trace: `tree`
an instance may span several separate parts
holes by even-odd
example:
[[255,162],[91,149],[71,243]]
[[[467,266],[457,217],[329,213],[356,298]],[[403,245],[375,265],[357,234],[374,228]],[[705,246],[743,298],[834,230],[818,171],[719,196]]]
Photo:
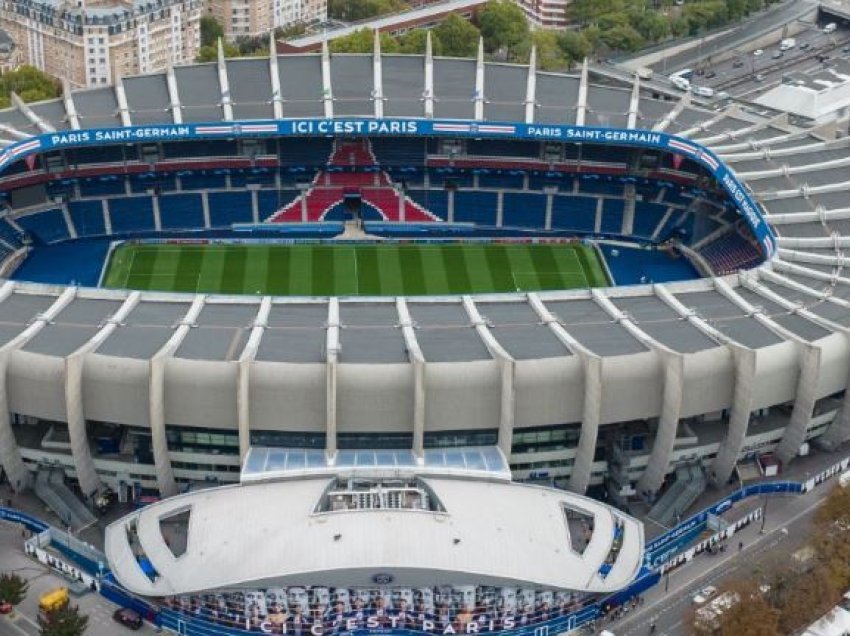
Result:
[[385,14],[399,12],[410,8],[403,0],[328,0],[328,17],[332,19],[353,22],[364,20]]
[[772,607],[758,588],[758,583],[750,578],[733,582],[728,589],[738,594],[741,600],[723,612],[719,619],[719,636],[737,636],[744,634],[751,636],[779,636],[778,621],[779,611]]
[[[406,54],[424,54],[426,48],[427,30],[423,29],[417,29],[408,32],[398,39],[399,45],[399,52]],[[432,30],[432,52],[434,56],[442,55],[442,45],[436,34]]]
[[584,34],[577,31],[564,31],[558,35],[558,43],[569,63],[579,62],[589,55],[591,50],[591,46],[586,37],[587,32],[596,33],[596,29],[586,29]]
[[513,54],[527,47],[530,40],[530,32],[527,20],[524,13],[520,7],[510,0],[490,0],[478,16],[478,22],[481,34],[484,39],[485,49],[492,54],[500,50],[505,50],[508,59],[513,59]]
[[41,636],[81,636],[87,628],[89,619],[86,615],[81,615],[77,606],[67,606],[38,617]]
[[568,68],[571,62],[560,45],[558,33],[548,30],[538,30],[533,33],[532,40],[537,49],[537,68],[544,71],[550,71],[563,70]]
[[644,41],[640,34],[632,26],[626,25],[624,26],[618,26],[601,32],[600,39],[605,45],[611,49],[619,51],[634,51],[638,49],[643,45]]
[[464,19],[455,14],[451,15],[435,28],[433,32],[440,41],[443,55],[455,57],[470,57],[476,55],[480,34],[477,28]]
[[[348,35],[332,40],[329,44],[329,48],[331,52],[340,53],[372,53],[374,48],[374,31],[366,27],[357,30]],[[383,53],[389,53],[396,52],[400,49],[398,43],[390,34],[383,33],[380,35],[381,49]]]
[[25,599],[28,588],[28,582],[19,575],[12,573],[3,573],[0,577],[0,601],[4,601],[16,606]]
[[224,29],[214,16],[206,15],[200,18],[200,26],[201,46],[215,46],[219,38],[224,38]]
[[60,93],[60,86],[54,78],[31,66],[24,65],[15,70],[0,76],[0,107],[7,107],[11,105],[10,94],[15,91],[25,102],[40,101],[57,97]]
[[[199,49],[196,61],[200,63],[217,61],[218,57],[218,51],[217,44],[214,45],[204,46]],[[237,46],[228,42],[223,42],[223,50],[225,58],[238,57],[240,56],[240,52]]]

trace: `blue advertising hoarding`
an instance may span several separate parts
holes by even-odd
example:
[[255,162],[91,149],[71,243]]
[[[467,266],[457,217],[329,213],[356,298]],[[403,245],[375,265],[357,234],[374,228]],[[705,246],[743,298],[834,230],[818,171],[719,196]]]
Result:
[[694,142],[661,132],[633,129],[621,129],[565,125],[408,119],[296,119],[275,121],[228,122],[202,124],[168,124],[114,128],[102,128],[46,133],[12,144],[0,152],[0,171],[28,155],[66,148],[122,143],[173,141],[222,138],[245,138],[291,136],[432,136],[519,139],[544,141],[622,145],[650,148],[683,155],[705,167],[732,199],[759,243],[766,258],[772,258],[776,249],[775,236],[746,188],[714,153]]

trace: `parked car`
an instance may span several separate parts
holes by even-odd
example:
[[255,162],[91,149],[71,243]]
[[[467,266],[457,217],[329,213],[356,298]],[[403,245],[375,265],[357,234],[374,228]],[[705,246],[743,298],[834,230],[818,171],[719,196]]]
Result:
[[139,613],[133,610],[126,608],[120,608],[114,612],[113,619],[117,622],[133,630],[139,630],[143,625],[143,621]]
[[707,79],[715,78],[717,74],[714,70],[710,70],[706,72],[704,77]]
[[772,55],[772,59],[778,59],[783,57],[784,56],[784,52],[779,50],[775,51],[774,51]]
[[810,48],[811,44],[808,42],[804,42],[800,44],[798,48],[801,50],[806,50]]
[[0,601],[0,615],[4,615],[12,613],[13,608],[12,604],[6,601]]
[[717,592],[717,587],[710,585],[699,590],[692,598],[693,604],[700,605],[704,604],[710,600],[715,596]]
[[732,67],[735,68],[740,68],[744,66],[744,61],[741,59],[735,59],[733,62]]
[[764,74],[759,73],[755,75],[754,80],[754,81],[759,83],[764,82],[766,78]]
[[758,57],[762,55],[763,55],[764,52],[763,49],[755,49],[757,50],[753,51],[753,56]]

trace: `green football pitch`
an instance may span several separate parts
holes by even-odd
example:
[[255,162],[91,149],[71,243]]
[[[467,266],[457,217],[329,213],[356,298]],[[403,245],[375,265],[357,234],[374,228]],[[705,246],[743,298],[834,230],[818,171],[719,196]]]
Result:
[[393,295],[432,295],[581,288],[608,285],[598,256],[592,247],[578,244],[480,243],[446,243],[442,244],[227,244],[204,245],[184,244],[124,244],[113,250],[103,280],[104,287],[149,290],[216,293],[314,296]]

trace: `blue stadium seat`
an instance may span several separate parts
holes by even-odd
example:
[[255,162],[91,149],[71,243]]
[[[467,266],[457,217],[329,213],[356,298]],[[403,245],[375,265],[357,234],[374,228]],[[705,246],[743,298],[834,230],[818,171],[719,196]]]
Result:
[[160,192],[172,191],[176,190],[176,180],[175,175],[164,173],[147,173],[142,175],[135,175],[130,178],[131,191],[134,193],[144,193],[158,187]]
[[518,141],[483,139],[478,140],[472,139],[467,142],[467,154],[476,156],[511,157],[520,157],[537,158],[540,154],[540,143],[532,141]]
[[601,224],[600,229],[602,233],[609,234],[621,234],[624,210],[624,201],[621,199],[604,199],[603,206]]
[[234,223],[253,223],[252,208],[252,199],[250,191],[238,191],[236,192],[210,192],[208,196],[211,227],[229,227]]
[[524,177],[522,174],[512,175],[505,173],[500,174],[492,173],[487,174],[478,174],[478,184],[479,188],[488,188],[503,189],[522,190],[524,182]]
[[238,171],[231,174],[231,188],[242,188],[251,185],[255,185],[263,187],[275,186],[275,173],[270,169],[268,170],[256,171],[252,170]]
[[497,219],[497,193],[471,190],[457,190],[454,195],[454,221],[459,222],[470,222],[478,225],[495,226]]
[[572,176],[568,175],[558,176],[547,176],[543,174],[534,174],[529,176],[529,189],[540,192],[547,187],[557,187],[559,192],[564,193],[571,193],[573,189],[574,180]]
[[[659,231],[656,238],[659,242],[667,240],[672,232],[676,229],[680,227],[684,228],[689,237],[693,226],[693,218],[691,214],[681,211],[677,211],[670,215],[670,216]],[[680,221],[686,216],[684,223]]]
[[448,202],[447,193],[443,190],[420,190],[412,189],[407,191],[407,196],[423,207],[444,220],[448,218]]
[[655,230],[665,215],[667,210],[667,206],[646,201],[636,201],[633,228],[633,234],[634,236],[648,239],[652,237]]
[[80,195],[84,197],[93,197],[109,195],[122,195],[126,194],[124,177],[115,176],[111,176],[85,178],[79,180]]
[[545,227],[546,205],[547,195],[536,193],[516,193],[504,192],[503,197],[503,217],[502,226],[507,227],[528,227],[541,229]]
[[186,174],[180,174],[181,190],[225,189],[226,186],[226,178],[225,174],[217,174],[205,171],[205,172]]
[[153,231],[155,227],[153,213],[152,198],[148,196],[137,196],[118,199],[112,199],[108,200],[112,229],[114,234],[126,234]]
[[578,181],[581,194],[603,194],[618,197],[622,197],[624,194],[623,184],[617,182],[613,182],[601,179],[588,179],[582,178]]
[[301,193],[297,190],[260,190],[258,193],[258,202],[259,218],[261,221],[274,213],[295,199]]
[[102,204],[101,200],[82,200],[78,201],[71,201],[68,205],[71,217],[79,237],[105,235],[106,231],[103,217]]
[[204,227],[204,221],[202,197],[200,193],[179,193],[163,195],[159,197],[160,218],[162,229],[195,229]]
[[280,164],[286,165],[322,166],[327,164],[331,154],[334,140],[330,138],[292,138],[279,140],[280,156]]
[[380,166],[424,166],[425,152],[425,142],[421,139],[393,138],[378,138],[371,139],[372,148]]
[[51,243],[69,239],[70,235],[64,216],[60,208],[47,210],[16,218],[15,221],[30,234],[34,236],[43,243]]
[[448,183],[454,184],[458,187],[472,187],[473,183],[473,177],[471,173],[450,172],[440,171],[440,169],[430,169],[429,174],[430,188],[441,187]]
[[593,232],[595,225],[597,199],[588,197],[555,195],[553,199],[552,216],[552,229],[569,229],[584,232]]

